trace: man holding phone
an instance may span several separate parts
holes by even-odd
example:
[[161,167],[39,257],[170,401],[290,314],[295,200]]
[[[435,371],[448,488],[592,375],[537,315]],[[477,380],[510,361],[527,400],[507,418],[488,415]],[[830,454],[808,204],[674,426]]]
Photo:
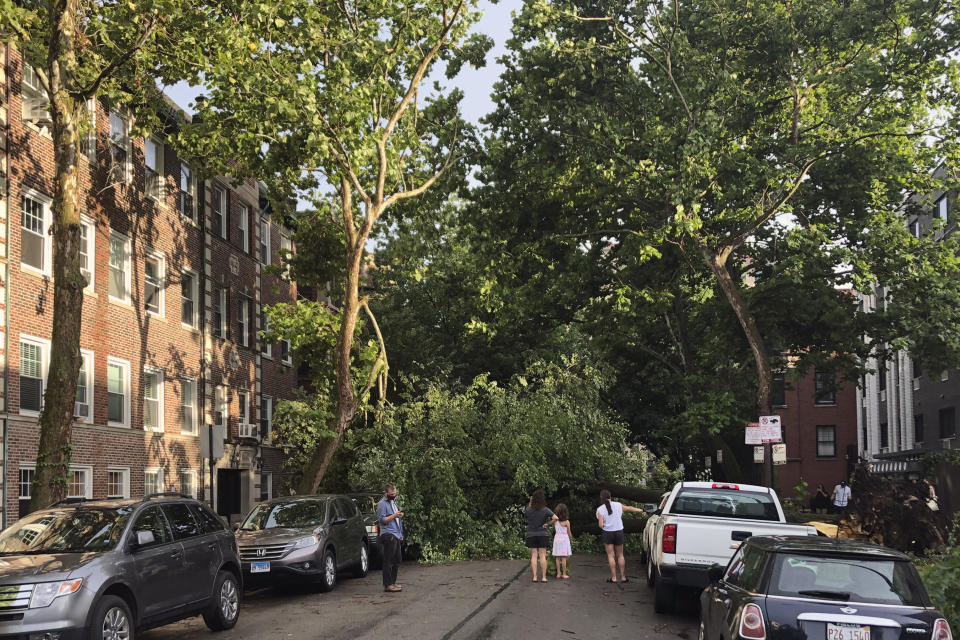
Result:
[[376,509],[380,529],[379,538],[382,563],[383,584],[385,592],[398,592],[402,590],[402,586],[396,583],[398,570],[401,559],[401,543],[403,539],[403,512],[398,510],[395,502],[397,494],[396,486],[388,482],[384,487],[384,496],[377,504]]

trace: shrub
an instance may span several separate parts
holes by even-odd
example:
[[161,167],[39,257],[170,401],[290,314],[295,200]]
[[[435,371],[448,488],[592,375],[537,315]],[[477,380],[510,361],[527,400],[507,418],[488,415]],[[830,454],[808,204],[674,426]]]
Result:
[[960,545],[949,547],[936,563],[926,563],[918,567],[933,603],[944,615],[948,621],[955,636],[960,632]]

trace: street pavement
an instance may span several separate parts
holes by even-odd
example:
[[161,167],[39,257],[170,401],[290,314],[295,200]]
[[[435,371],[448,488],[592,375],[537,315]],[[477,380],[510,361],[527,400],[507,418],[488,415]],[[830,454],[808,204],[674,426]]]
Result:
[[616,585],[605,582],[608,573],[605,556],[591,555],[570,558],[570,579],[533,584],[528,561],[477,561],[429,565],[403,564],[398,577],[404,591],[394,594],[383,593],[379,570],[362,579],[343,578],[333,592],[324,594],[308,588],[289,590],[264,589],[246,594],[236,628],[215,635],[208,631],[199,617],[152,630],[142,636],[143,640],[296,640],[374,638],[408,640],[583,639],[695,640],[698,622],[695,598],[688,598],[679,614],[667,616],[653,613],[652,592],[646,585],[642,566],[628,556],[628,584]]

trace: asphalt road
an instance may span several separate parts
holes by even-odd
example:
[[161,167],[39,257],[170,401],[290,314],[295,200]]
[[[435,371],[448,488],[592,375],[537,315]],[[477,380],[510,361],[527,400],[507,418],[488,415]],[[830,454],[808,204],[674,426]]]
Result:
[[574,556],[570,562],[571,580],[551,580],[547,583],[531,583],[528,561],[476,561],[427,566],[407,564],[401,567],[399,579],[404,591],[394,594],[383,593],[379,572],[373,571],[364,579],[343,579],[332,593],[322,594],[309,589],[283,590],[266,589],[248,593],[242,605],[240,619],[234,630],[218,634],[209,632],[199,617],[154,630],[142,636],[144,640],[296,640],[374,638],[421,640],[570,639],[609,640],[626,639],[695,640],[698,621],[695,599],[689,599],[679,614],[667,616],[653,613],[651,592],[643,578],[643,566],[628,558],[628,584],[620,585],[608,584],[605,556]]

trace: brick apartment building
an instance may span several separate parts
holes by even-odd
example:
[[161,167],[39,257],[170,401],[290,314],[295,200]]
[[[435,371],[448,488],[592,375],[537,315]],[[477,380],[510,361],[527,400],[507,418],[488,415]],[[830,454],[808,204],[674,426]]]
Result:
[[[80,162],[81,208],[83,215],[83,271],[88,280],[83,309],[81,343],[83,362],[78,386],[69,496],[90,498],[133,497],[166,490],[213,498],[217,511],[235,520],[260,498],[276,493],[283,485],[282,455],[267,445],[275,401],[290,396],[298,380],[287,346],[258,340],[263,305],[296,299],[296,285],[265,274],[262,266],[278,263],[280,248],[292,248],[287,231],[270,218],[257,182],[216,179],[198,183],[188,161],[180,159],[161,137],[131,138],[129,116],[98,102],[92,131]],[[28,505],[39,436],[37,420],[41,406],[52,332],[52,240],[53,148],[36,79],[14,48],[0,47],[0,334],[2,454],[3,526],[13,523]],[[216,464],[213,495],[201,445],[210,427],[225,447]],[[169,116],[183,115],[172,104]]]

